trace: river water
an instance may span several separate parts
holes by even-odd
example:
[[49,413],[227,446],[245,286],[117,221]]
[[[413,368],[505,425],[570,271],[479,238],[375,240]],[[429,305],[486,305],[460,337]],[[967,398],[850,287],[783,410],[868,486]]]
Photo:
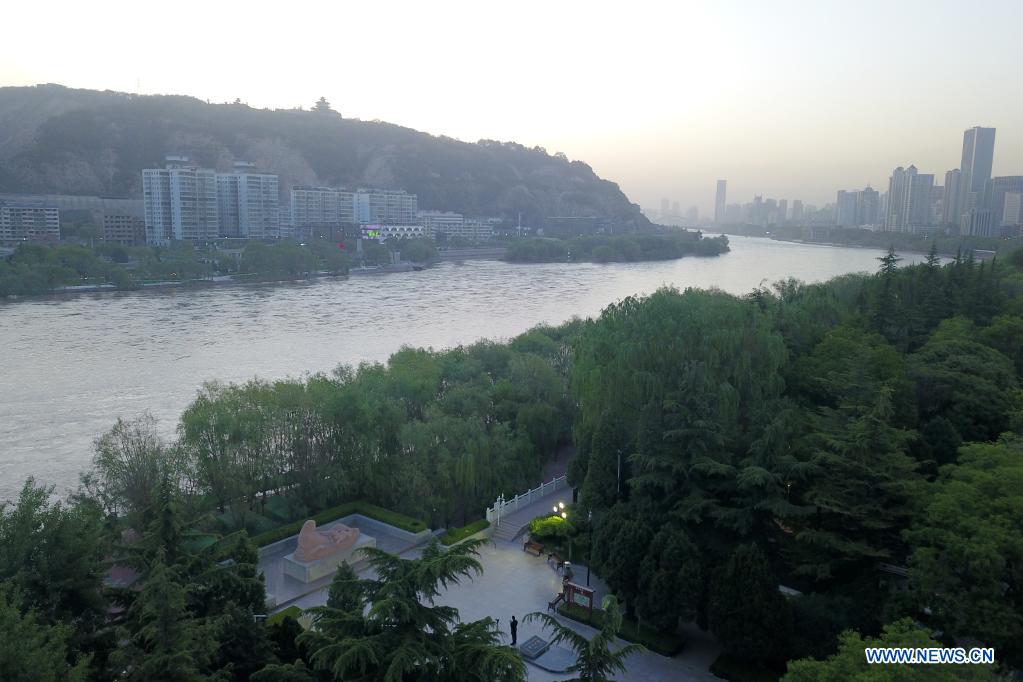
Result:
[[629,264],[511,264],[495,261],[447,262],[421,272],[266,286],[213,286],[209,288],[87,294],[0,303],[0,500],[12,497],[30,474],[62,491],[74,486],[91,458],[92,442],[120,416],[130,417],[149,409],[171,436],[179,416],[204,380],[243,381],[256,377],[271,379],[330,370],[340,363],[382,361],[403,345],[444,348],[485,338],[506,339],[542,322],[559,323],[576,316],[595,316],[606,304],[629,295],[649,293],[662,286],[717,288],[736,294],[788,277],[817,282],[845,273],[876,270],[876,250],[798,244],[730,236],[732,251],[719,257]]

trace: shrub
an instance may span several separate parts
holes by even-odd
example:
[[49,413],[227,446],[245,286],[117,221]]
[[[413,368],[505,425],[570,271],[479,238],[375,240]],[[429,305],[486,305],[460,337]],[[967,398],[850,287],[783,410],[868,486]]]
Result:
[[460,528],[450,529],[441,537],[440,542],[446,546],[450,546],[464,539],[489,527],[491,523],[485,519],[482,519]]
[[[624,640],[641,644],[658,654],[669,657],[677,655],[684,648],[685,638],[674,632],[660,631],[644,625],[640,625],[635,621],[623,616],[621,629],[617,635]],[[604,614],[602,610],[594,608],[591,617],[588,609],[572,604],[562,604],[558,610],[559,614],[571,619],[601,629]]]
[[297,621],[302,614],[302,609],[296,605],[292,605],[270,616],[266,620],[266,624],[269,626],[281,621],[288,617],[295,619]]
[[572,528],[570,522],[558,515],[553,514],[549,516],[542,516],[532,519],[529,524],[529,529],[531,537],[539,541],[545,542],[568,538],[571,533]]

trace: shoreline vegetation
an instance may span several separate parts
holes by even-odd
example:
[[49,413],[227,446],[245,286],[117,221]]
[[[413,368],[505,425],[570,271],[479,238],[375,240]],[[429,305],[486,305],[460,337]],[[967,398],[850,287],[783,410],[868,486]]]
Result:
[[[534,484],[563,443],[577,447],[566,474],[579,499],[565,509],[565,540],[624,605],[625,619],[652,632],[672,632],[692,621],[713,633],[729,659],[752,669],[788,670],[786,682],[839,676],[852,659],[864,667],[861,643],[881,636],[886,646],[939,646],[965,637],[996,648],[1002,673],[1023,664],[1023,596],[1017,576],[1023,557],[1017,529],[1023,506],[1023,251],[989,264],[964,255],[945,265],[932,253],[924,263],[902,268],[891,249],[874,275],[852,274],[814,285],[788,280],[738,296],[714,290],[668,288],[609,304],[598,318],[537,327],[504,343],[485,341],[440,351],[405,347],[382,364],[367,363],[298,379],[205,384],[181,415],[174,440],[165,440],[151,415],[119,421],[95,442],[93,462],[78,491],[60,502],[30,478],[16,501],[0,507],[0,629],[0,641],[19,641],[17,671],[59,670],[53,679],[109,680],[129,668],[145,674],[183,660],[192,679],[270,680],[285,667],[305,673],[370,626],[360,620],[372,598],[416,592],[386,583],[465,564],[480,544],[471,538],[487,505]],[[317,627],[305,635],[290,617],[268,626],[252,616],[266,611],[253,538],[274,539],[317,511],[325,517],[356,508],[409,527],[449,528],[447,553],[434,541],[412,565],[378,551],[371,554],[383,582],[368,582],[339,570],[323,609],[310,610]],[[419,624],[393,631],[391,650],[423,636]],[[110,566],[132,568],[131,583],[111,582]],[[996,679],[992,667],[974,666],[975,679]],[[495,654],[496,638],[478,641],[482,653]]]
[[608,263],[671,260],[689,256],[716,256],[729,251],[727,236],[705,237],[701,232],[675,231],[665,234],[639,234],[579,236],[566,239],[536,238],[521,239],[510,243],[504,259],[513,263],[582,262]]
[[[362,255],[355,259],[355,242],[340,244],[324,240],[311,240],[308,244],[287,240],[268,244],[253,241],[243,247],[213,244],[203,250],[179,243],[168,247],[132,247],[102,243],[92,247],[74,244],[23,244],[6,260],[0,260],[0,300],[47,295],[139,290],[153,288],[285,283],[327,277],[340,277],[409,272],[445,259],[448,251],[439,251],[431,240],[417,239],[383,244],[363,239]],[[665,234],[603,235],[565,239],[525,239],[497,245],[454,249],[452,260],[462,260],[478,252],[483,257],[516,263],[588,261],[605,263],[675,259],[687,255],[714,256],[728,251],[727,237],[706,238],[697,232]],[[400,254],[401,262],[394,263],[392,254]]]
[[795,226],[783,226],[768,230],[762,227],[750,226],[725,226],[710,228],[706,231],[724,235],[768,238],[778,241],[846,247],[870,248],[882,250],[894,247],[897,251],[926,254],[934,247],[939,255],[953,257],[958,253],[965,254],[971,252],[989,252],[1003,254],[1023,247],[1023,238],[1008,238],[949,235],[938,235],[930,236],[895,232],[877,231],[860,228],[829,226],[818,228],[806,228]]

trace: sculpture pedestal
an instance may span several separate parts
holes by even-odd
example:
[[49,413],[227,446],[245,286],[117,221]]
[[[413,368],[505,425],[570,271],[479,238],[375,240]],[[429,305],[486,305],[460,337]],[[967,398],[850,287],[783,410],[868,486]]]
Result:
[[351,560],[354,554],[363,547],[376,547],[376,539],[361,533],[356,544],[347,550],[319,559],[307,562],[299,561],[294,558],[294,553],[286,555],[283,560],[283,574],[305,583],[309,583],[336,572],[342,562],[354,563],[362,557],[358,556]]

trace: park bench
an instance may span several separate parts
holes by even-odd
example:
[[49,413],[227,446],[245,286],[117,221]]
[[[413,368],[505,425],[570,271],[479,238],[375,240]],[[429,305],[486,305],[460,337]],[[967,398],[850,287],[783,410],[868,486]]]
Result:
[[548,564],[552,564],[556,571],[560,572],[563,569],[565,562],[557,553],[551,552],[548,556],[547,560]]
[[543,550],[543,546],[539,543],[532,540],[527,540],[523,546],[523,551],[534,554],[538,557],[542,555]]
[[548,603],[547,607],[548,611],[555,611],[558,604],[565,601],[565,591],[559,593],[556,598],[552,601]]

